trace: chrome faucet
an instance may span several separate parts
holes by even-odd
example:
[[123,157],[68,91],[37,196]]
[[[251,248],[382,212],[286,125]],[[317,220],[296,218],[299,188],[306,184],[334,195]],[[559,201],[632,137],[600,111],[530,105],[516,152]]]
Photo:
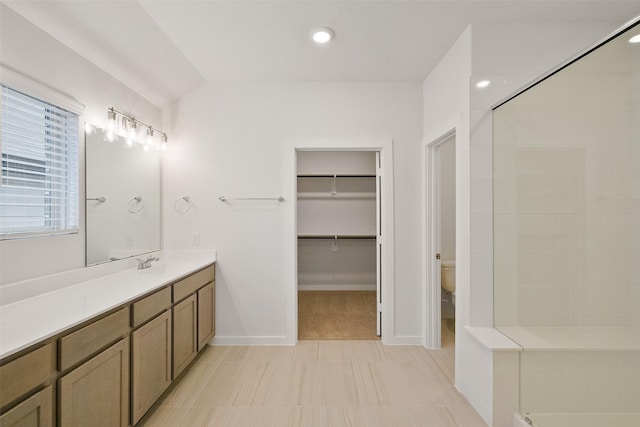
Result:
[[159,261],[158,257],[149,256],[146,260],[141,259],[137,259],[138,263],[137,269],[139,270],[144,269],[150,268],[152,266],[151,263],[153,261]]

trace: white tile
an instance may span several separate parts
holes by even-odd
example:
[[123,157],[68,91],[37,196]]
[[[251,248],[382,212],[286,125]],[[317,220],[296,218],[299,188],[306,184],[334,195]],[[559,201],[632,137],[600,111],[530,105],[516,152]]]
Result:
[[493,223],[493,247],[497,249],[509,249],[516,250],[518,243],[517,225],[519,218],[519,216],[512,214],[495,214]]
[[570,249],[546,249],[538,250],[520,249],[517,253],[518,284],[570,284],[573,278],[572,273],[573,266]]
[[568,307],[568,303],[571,297],[571,293],[569,287],[562,283],[548,283],[546,284],[533,284],[525,286],[520,286],[518,290],[518,308],[519,324],[531,326],[569,326],[571,323],[571,312]]
[[517,210],[518,202],[517,181],[514,179],[493,179],[493,197],[494,203],[493,212],[501,214],[513,214],[518,213],[518,208]]
[[515,179],[517,174],[516,153],[517,150],[515,146],[511,145],[493,145],[493,155],[492,164],[493,168],[492,173],[494,178],[501,179]]

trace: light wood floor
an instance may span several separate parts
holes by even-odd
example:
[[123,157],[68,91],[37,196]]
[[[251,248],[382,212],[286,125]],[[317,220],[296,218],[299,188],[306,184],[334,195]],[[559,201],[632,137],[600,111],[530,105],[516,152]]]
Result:
[[375,340],[379,339],[376,334],[376,291],[298,291],[298,340],[333,340],[341,339],[354,340]]
[[379,341],[301,341],[295,346],[231,347],[208,347],[189,370],[156,406],[142,424],[146,427],[205,426],[242,427],[246,426],[293,427],[361,426],[434,427],[486,427],[485,423],[453,386],[453,333],[444,325],[443,330],[443,350],[431,351],[415,346],[385,346]]

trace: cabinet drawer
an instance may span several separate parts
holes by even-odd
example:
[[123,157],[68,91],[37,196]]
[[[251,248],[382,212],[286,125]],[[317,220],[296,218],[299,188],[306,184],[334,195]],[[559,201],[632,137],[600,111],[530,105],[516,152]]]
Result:
[[50,427],[53,425],[52,396],[52,386],[48,386],[47,388],[37,393],[14,408],[0,416],[0,426],[7,427]]
[[135,328],[165,310],[171,306],[171,288],[167,287],[143,299],[132,304],[132,326]]
[[0,406],[2,407],[16,400],[41,386],[46,385],[50,382],[51,374],[54,363],[54,344],[52,343],[31,352],[19,358],[0,367]]
[[215,273],[214,265],[212,265],[178,282],[173,285],[173,303],[178,302],[191,294],[195,293],[199,289],[208,283],[213,281]]
[[61,338],[59,342],[60,347],[59,370],[64,371],[74,365],[90,356],[120,338],[128,334],[129,330],[129,308],[126,307],[100,320],[94,322],[73,333]]

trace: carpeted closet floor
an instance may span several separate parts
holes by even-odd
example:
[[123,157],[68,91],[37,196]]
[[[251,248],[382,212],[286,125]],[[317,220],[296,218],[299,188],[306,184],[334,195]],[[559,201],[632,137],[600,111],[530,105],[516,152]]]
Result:
[[376,335],[376,291],[298,291],[298,339],[303,340],[375,340],[380,338]]

